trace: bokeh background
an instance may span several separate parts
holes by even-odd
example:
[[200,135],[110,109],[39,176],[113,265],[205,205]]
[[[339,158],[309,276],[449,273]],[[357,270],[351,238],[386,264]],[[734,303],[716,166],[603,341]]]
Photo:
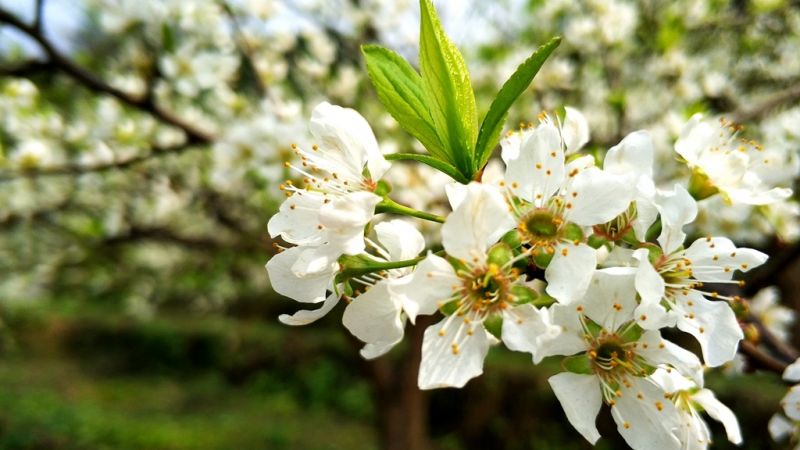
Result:
[[[442,449],[590,449],[566,421],[545,379],[559,369],[556,362],[534,367],[527,356],[496,348],[489,354],[484,375],[463,389],[421,393],[415,389],[418,336],[375,363],[359,359],[357,342],[341,327],[339,311],[310,327],[295,329],[277,323],[278,314],[293,312],[298,305],[271,292],[263,266],[274,250],[265,225],[283,197],[277,185],[290,176],[282,163],[291,157],[290,144],[308,142],[307,122],[311,109],[322,100],[355,108],[369,120],[385,152],[421,149],[383,110],[366,77],[358,46],[378,42],[416,61],[418,3],[410,0],[0,0],[0,449]],[[649,128],[656,142],[662,182],[685,178],[671,148],[683,122],[694,112],[722,115],[746,125],[745,133],[776,152],[771,182],[786,186],[795,184],[800,142],[800,2],[787,0],[500,0],[491,2],[435,1],[446,29],[465,54],[482,112],[506,77],[537,47],[557,33],[565,40],[512,110],[510,124],[533,122],[540,112],[568,105],[581,109],[591,123],[591,151],[603,152],[633,130]],[[702,203],[698,225],[769,253],[775,261],[753,274],[746,290],[760,299],[753,309],[773,331],[797,342],[792,312],[798,307],[800,210],[795,198],[767,207],[720,208],[713,200]],[[771,442],[765,427],[787,387],[755,361],[744,360],[709,375],[708,383],[737,414],[744,429],[745,448],[788,448]],[[441,209],[443,178],[410,164],[396,164],[389,175],[402,202],[423,209]],[[602,413],[600,449],[624,448],[607,413]],[[722,430],[714,425],[717,448],[728,448]]]

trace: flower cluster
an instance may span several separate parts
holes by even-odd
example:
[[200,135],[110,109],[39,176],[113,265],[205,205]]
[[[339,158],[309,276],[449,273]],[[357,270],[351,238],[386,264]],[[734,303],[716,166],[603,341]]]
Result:
[[[783,414],[775,414],[771,419],[768,425],[770,434],[775,440],[783,440],[790,437],[795,449],[799,448],[798,439],[800,436],[800,385],[794,385],[785,396],[781,402]],[[782,377],[784,381],[795,383],[800,382],[800,358],[786,368]]]
[[[700,411],[724,423],[730,442],[742,442],[736,418],[704,385],[704,368],[720,366],[734,359],[743,331],[732,306],[741,299],[731,293],[742,284],[734,276],[764,264],[768,256],[754,249],[740,248],[723,236],[700,237],[685,244],[685,228],[697,217],[697,202],[684,185],[659,188],[654,172],[654,146],[648,131],[634,131],[600,157],[582,151],[589,138],[587,121],[579,111],[567,107],[565,116],[540,114],[539,123],[508,134],[501,140],[503,168],[499,174],[484,173],[485,182],[454,183],[444,186],[450,213],[441,218],[398,205],[389,198],[388,182],[381,179],[389,166],[365,120],[357,112],[322,103],[313,112],[310,129],[316,142],[310,149],[295,148],[301,163],[291,166],[303,180],[302,188],[289,181],[283,187],[288,197],[269,224],[270,234],[291,245],[269,261],[267,268],[275,291],[301,302],[322,304],[321,308],[280,317],[285,324],[306,324],[330,312],[340,299],[346,300],[343,324],[366,345],[361,354],[368,359],[382,355],[402,340],[406,322],[413,324],[420,315],[436,315],[439,319],[424,332],[419,388],[461,387],[483,372],[483,362],[490,348],[500,343],[510,350],[529,353],[536,364],[549,357],[562,359],[563,372],[550,377],[550,385],[574,428],[592,444],[600,438],[594,422],[603,404],[608,406],[622,436],[635,449],[706,448],[712,438]],[[689,158],[688,146],[696,153],[731,158],[730,152],[690,131],[674,145],[695,171],[704,163]],[[739,192],[754,188],[760,200],[766,200],[755,172],[744,166],[739,178],[748,182],[743,186],[717,184],[717,192],[736,202]],[[425,239],[410,222],[388,218],[383,211],[442,222],[439,232]],[[692,334],[700,346],[702,358],[661,336],[670,327]],[[698,126],[694,117],[687,129]]]

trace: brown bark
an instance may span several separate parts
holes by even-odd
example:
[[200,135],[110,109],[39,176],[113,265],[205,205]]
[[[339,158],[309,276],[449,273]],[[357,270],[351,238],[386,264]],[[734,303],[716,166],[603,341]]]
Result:
[[408,327],[404,347],[395,354],[391,354],[366,363],[367,370],[373,389],[378,423],[380,447],[383,450],[428,450],[432,448],[428,432],[428,395],[417,388],[417,376],[420,364],[422,339],[427,326],[433,323],[433,317],[419,317],[416,326]]

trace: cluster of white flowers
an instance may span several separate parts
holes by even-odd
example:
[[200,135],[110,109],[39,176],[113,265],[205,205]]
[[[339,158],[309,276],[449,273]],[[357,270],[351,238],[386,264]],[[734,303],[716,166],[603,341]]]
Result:
[[[783,414],[775,414],[771,419],[768,426],[770,434],[774,439],[779,441],[790,438],[795,445],[795,450],[799,448],[798,438],[800,438],[800,385],[795,385],[790,389],[781,402]],[[800,358],[786,368],[783,374],[783,379],[788,382],[796,383],[800,382]]]
[[[704,411],[725,425],[731,443],[742,441],[735,415],[703,387],[704,367],[718,367],[734,359],[743,332],[730,303],[738,299],[724,285],[742,285],[733,276],[764,264],[768,256],[754,249],[738,248],[726,236],[702,237],[684,246],[685,228],[697,215],[697,202],[681,183],[661,190],[654,179],[654,147],[648,131],[635,131],[606,152],[602,162],[580,151],[589,139],[588,123],[579,111],[568,107],[563,118],[540,115],[539,124],[509,134],[501,141],[504,174],[485,181],[444,186],[450,208],[437,235],[425,239],[409,221],[376,215],[388,192],[381,178],[389,168],[368,125],[357,112],[323,103],[314,110],[310,125],[315,142],[310,149],[295,148],[301,163],[290,166],[302,176],[305,186],[283,185],[288,197],[269,223],[270,234],[292,245],[268,261],[267,268],[275,291],[304,303],[322,303],[320,308],[280,317],[285,324],[307,324],[329,313],[341,298],[347,301],[342,322],[364,344],[363,357],[377,358],[402,340],[406,321],[414,324],[418,316],[436,314],[442,318],[425,331],[418,382],[420,388],[460,387],[483,372],[483,361],[491,346],[501,342],[510,350],[530,353],[535,364],[547,357],[563,357],[563,371],[549,381],[571,424],[592,444],[600,438],[594,423],[603,403],[609,406],[622,436],[635,449],[706,448],[712,437],[699,412]],[[718,126],[692,118],[674,148],[704,179],[726,202],[753,201],[764,203],[788,196],[788,189],[765,190],[762,178],[730,138],[727,122]],[[675,327],[694,336],[701,348],[703,362],[691,352],[661,337],[660,330]],[[741,168],[734,177],[718,169],[725,164]],[[749,141],[742,143],[758,153],[762,147]]]

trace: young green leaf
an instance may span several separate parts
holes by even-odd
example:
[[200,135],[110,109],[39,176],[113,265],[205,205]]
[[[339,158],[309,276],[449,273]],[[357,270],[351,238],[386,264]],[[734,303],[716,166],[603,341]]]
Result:
[[548,57],[560,43],[561,37],[555,37],[537,49],[527,60],[523,62],[504,84],[493,101],[481,125],[478,136],[473,160],[475,164],[474,170],[478,171],[485,165],[498,142],[510,107],[517,98],[527,89],[534,77]]
[[396,53],[386,48],[375,45],[365,45],[360,48],[365,59],[367,71],[371,82],[381,102],[402,127],[422,143],[432,156],[442,159],[447,159],[434,125],[424,97],[421,77],[407,61]]
[[385,157],[388,160],[413,160],[425,164],[446,174],[455,180],[464,184],[469,183],[470,179],[465,177],[456,167],[445,161],[427,155],[412,153],[395,153],[391,154],[386,154]]
[[420,67],[423,89],[436,130],[452,164],[468,179],[472,178],[474,163],[471,161],[477,133],[477,116],[475,100],[468,71],[462,55],[455,45],[446,36],[435,10],[430,0],[420,0],[421,17],[420,38]]

